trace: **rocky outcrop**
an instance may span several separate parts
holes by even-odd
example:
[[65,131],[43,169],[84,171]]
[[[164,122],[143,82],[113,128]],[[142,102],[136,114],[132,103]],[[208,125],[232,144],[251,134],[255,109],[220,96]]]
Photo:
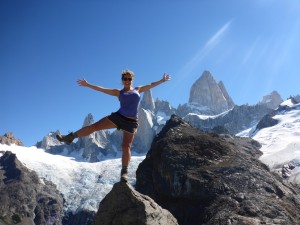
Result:
[[119,182],[114,185],[111,191],[101,202],[97,213],[94,220],[93,225],[109,225],[113,224],[120,225],[148,225],[152,224],[159,225],[174,225],[178,224],[176,220],[171,213],[157,205],[150,197],[143,195],[133,189],[131,186],[124,182]]
[[6,133],[2,136],[0,136],[0,144],[12,145],[13,144],[20,146],[23,146],[23,144],[21,140],[15,138],[13,133],[12,132],[8,132]]
[[292,97],[296,103],[300,103],[300,95],[295,95],[297,96]]
[[176,116],[172,116],[163,129],[155,138],[145,160],[140,165],[137,172],[136,190],[151,197],[159,204],[173,214],[181,225],[200,224],[212,225],[219,224],[223,225],[232,224],[238,225],[245,224],[282,224],[289,225],[300,224],[300,190],[299,186],[283,182],[279,176],[270,172],[267,166],[259,161],[258,157],[262,154],[259,150],[260,144],[252,139],[235,137],[228,135],[221,135],[205,133],[193,127]]
[[16,157],[16,155],[6,151],[0,159],[0,224],[9,225],[14,224],[35,225],[33,224],[46,225],[51,224],[56,225],[60,225],[63,217],[63,199],[57,190],[54,184],[45,180],[41,181],[34,171],[29,171]]
[[258,104],[260,104],[264,105],[268,108],[272,109],[276,109],[283,101],[281,97],[277,91],[273,91],[273,93],[272,91],[269,95],[263,96],[262,102],[261,100]]
[[256,130],[260,130],[264,128],[270,127],[275,125],[278,124],[279,121],[273,118],[276,114],[276,112],[274,109],[273,111],[265,115],[259,122],[256,127]]
[[222,82],[219,86],[209,71],[204,71],[200,78],[193,84],[190,90],[189,105],[188,105],[191,109],[193,113],[211,115],[215,115],[221,113],[230,109],[234,104],[227,92]]

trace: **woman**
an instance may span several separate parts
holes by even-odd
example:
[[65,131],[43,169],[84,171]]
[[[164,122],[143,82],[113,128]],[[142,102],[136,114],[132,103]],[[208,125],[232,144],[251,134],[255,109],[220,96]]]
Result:
[[134,77],[134,73],[129,70],[124,70],[121,77],[123,86],[123,90],[115,89],[110,89],[97,86],[88,83],[85,79],[79,80],[77,82],[79,86],[87,87],[92,89],[98,91],[114,96],[118,97],[120,104],[120,109],[108,116],[101,119],[97,122],[91,125],[85,127],[73,133],[73,132],[67,135],[58,135],[56,136],[58,140],[67,144],[71,144],[75,138],[86,136],[94,132],[99,130],[115,128],[123,130],[122,155],[122,159],[121,180],[126,182],[128,178],[127,174],[128,166],[130,161],[131,155],[130,149],[135,135],[138,127],[138,107],[140,99],[140,93],[144,92],[166,81],[170,81],[170,77],[168,74],[164,74],[162,79],[158,81],[152,83],[148,85],[140,86],[133,88],[132,84]]

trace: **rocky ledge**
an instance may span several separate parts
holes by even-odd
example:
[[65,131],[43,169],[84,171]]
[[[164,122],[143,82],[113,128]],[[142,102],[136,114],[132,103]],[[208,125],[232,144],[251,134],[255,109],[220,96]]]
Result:
[[0,144],[12,145],[13,144],[20,146],[24,146],[23,145],[22,141],[14,137],[14,134],[12,132],[8,132],[6,133],[2,136],[0,136]]
[[191,126],[180,118],[176,116],[172,116],[163,129],[155,138],[145,160],[140,165],[137,171],[137,177],[136,190],[151,197],[160,205],[171,212],[177,219],[180,225],[200,224],[213,225],[217,224],[221,225],[282,224],[288,225],[300,224],[300,189],[297,185],[283,182],[279,176],[270,172],[267,166],[260,162],[257,158],[262,154],[259,150],[260,144],[252,139],[205,133]]
[[119,225],[148,225],[152,224],[159,225],[178,225],[177,220],[173,217],[171,213],[164,209],[163,209],[149,197],[141,194],[133,189],[130,185],[124,182],[119,182],[114,185],[111,191],[101,202],[97,213],[95,217],[93,225],[110,225],[114,224]]
[[19,224],[26,225],[32,225],[37,224],[42,225],[46,225],[50,224],[55,225],[60,225],[63,215],[63,198],[52,183],[45,180],[41,181],[36,173],[27,169],[17,158],[13,152],[5,151],[0,159],[0,224],[3,225]]

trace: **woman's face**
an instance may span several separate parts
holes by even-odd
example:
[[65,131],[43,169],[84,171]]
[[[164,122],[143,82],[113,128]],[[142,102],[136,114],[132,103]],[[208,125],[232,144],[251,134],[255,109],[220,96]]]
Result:
[[129,86],[128,85],[130,86],[132,84],[133,78],[130,74],[124,74],[122,77],[122,81],[123,85]]

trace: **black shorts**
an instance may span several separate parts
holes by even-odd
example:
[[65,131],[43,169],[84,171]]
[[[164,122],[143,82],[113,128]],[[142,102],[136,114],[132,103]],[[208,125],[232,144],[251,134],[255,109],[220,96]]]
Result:
[[134,119],[128,118],[124,116],[117,112],[115,112],[108,116],[107,117],[108,119],[117,126],[117,129],[120,129],[128,132],[133,134],[136,133],[138,126],[138,121]]

